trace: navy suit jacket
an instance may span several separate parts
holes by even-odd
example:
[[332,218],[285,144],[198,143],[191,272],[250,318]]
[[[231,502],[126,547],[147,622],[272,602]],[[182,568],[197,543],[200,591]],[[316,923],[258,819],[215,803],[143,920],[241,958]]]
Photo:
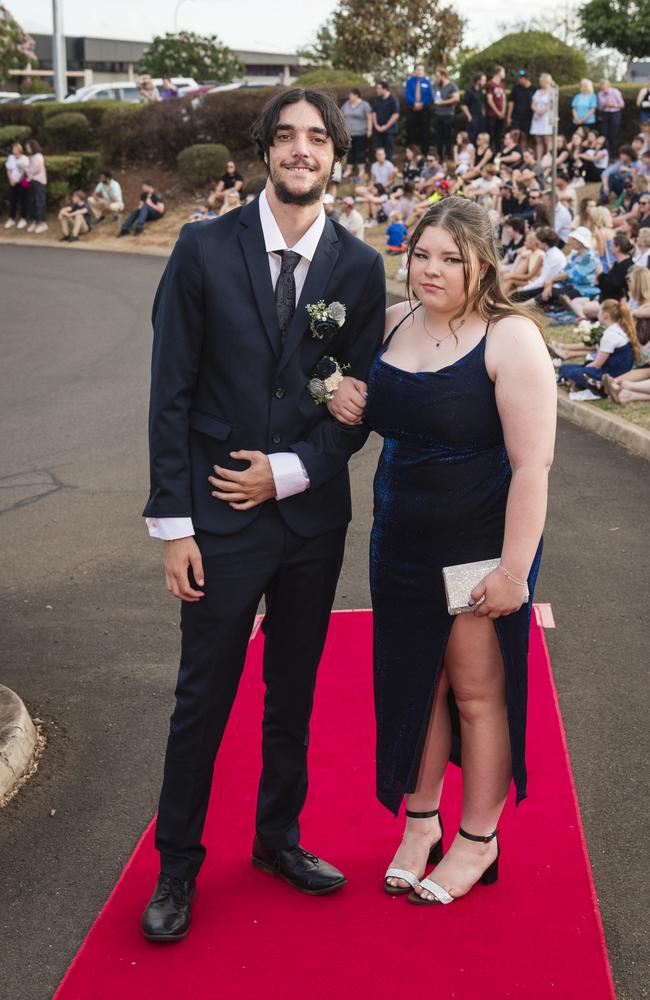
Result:
[[[195,529],[218,534],[233,534],[252,522],[261,508],[240,512],[212,496],[208,478],[215,463],[229,469],[247,469],[248,463],[230,459],[230,452],[243,449],[270,452],[294,451],[300,458],[310,479],[310,490],[277,503],[288,526],[302,537],[311,537],[347,523],[352,516],[347,461],[365,442],[368,432],[364,427],[346,427],[332,418],[325,406],[314,403],[306,388],[318,360],[326,354],[349,366],[348,373],[365,381],[371,360],[381,344],[385,319],[385,276],[381,256],[328,218],[283,346],[257,201],[217,219],[184,226],[162,277],[153,305],[154,338],[149,426],[151,493],[143,514],[153,517],[192,517]],[[343,302],[347,311],[345,324],[323,340],[312,337],[306,306],[322,300]]]

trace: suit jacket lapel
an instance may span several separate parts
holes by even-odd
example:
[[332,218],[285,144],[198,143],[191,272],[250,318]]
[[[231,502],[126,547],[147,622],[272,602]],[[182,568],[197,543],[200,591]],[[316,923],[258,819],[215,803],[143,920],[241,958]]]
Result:
[[255,296],[260,316],[270,343],[276,357],[280,357],[281,347],[281,336],[277,319],[276,304],[257,202],[253,202],[241,209],[239,237],[253,292]]
[[324,298],[329,280],[339,255],[339,243],[335,228],[331,220],[327,219],[313,259],[310,264],[305,283],[287,334],[286,340],[282,351],[278,371],[282,370],[291,355],[299,345],[305,335],[309,322],[306,306],[315,303]]

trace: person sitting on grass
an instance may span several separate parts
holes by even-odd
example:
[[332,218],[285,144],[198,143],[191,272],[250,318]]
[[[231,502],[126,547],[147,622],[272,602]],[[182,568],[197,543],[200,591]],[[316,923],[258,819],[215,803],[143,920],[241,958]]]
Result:
[[115,223],[119,220],[119,216],[124,210],[124,204],[121,186],[114,178],[110,170],[103,170],[93,193],[88,198],[88,204],[97,225],[106,222],[106,213],[113,213]]
[[386,253],[390,255],[400,255],[406,251],[406,238],[408,234],[408,230],[402,220],[402,214],[398,211],[394,211],[389,214],[388,220],[389,224],[386,231]]
[[217,213],[207,204],[200,204],[195,208],[186,221],[193,223],[194,222],[207,220],[217,218]]
[[570,309],[570,300],[583,297],[591,300],[599,296],[599,290],[596,279],[600,269],[600,263],[596,254],[591,248],[592,235],[586,227],[578,227],[570,233],[568,242],[571,251],[561,272],[551,277],[546,281],[542,290],[532,301],[542,308],[565,306]]
[[552,280],[565,269],[566,258],[558,246],[558,237],[554,230],[547,226],[541,226],[535,230],[536,241],[544,255],[542,266],[538,275],[511,294],[511,298],[518,302],[530,302],[534,300],[535,296],[541,293],[548,281]]
[[603,171],[601,178],[601,186],[599,200],[600,204],[607,204],[612,194],[618,195],[622,192],[625,179],[633,175],[634,171],[633,165],[635,158],[634,148],[630,145],[624,145],[620,147],[617,160]]
[[134,236],[140,236],[147,221],[154,222],[162,218],[165,211],[165,202],[149,180],[143,180],[142,185],[139,205],[127,217],[118,234],[118,238],[129,234],[131,227],[135,224]]
[[368,207],[368,219],[365,227],[370,228],[376,226],[381,222],[385,222],[387,218],[384,209],[384,205],[388,197],[382,184],[378,183],[369,185],[364,200]]
[[63,235],[58,240],[62,242],[75,242],[79,240],[80,236],[89,233],[92,217],[85,193],[79,189],[72,194],[70,203],[59,211],[58,218]]
[[599,307],[598,318],[604,329],[595,357],[587,364],[564,363],[558,369],[558,382],[579,389],[597,388],[606,374],[614,378],[630,370],[636,361],[641,361],[643,356],[637,336],[633,318],[627,303],[607,298]]
[[635,266],[646,268],[650,267],[650,227],[645,227],[642,229],[638,230],[633,242],[635,243],[636,249],[633,255],[633,261]]
[[[629,270],[633,265],[631,255],[634,250],[634,244],[624,235],[618,232],[612,241],[612,251],[614,262],[606,273],[603,269],[597,276],[596,281],[599,288],[599,304],[608,299],[619,300],[625,298],[627,293],[626,277]],[[599,309],[599,305],[588,297],[581,296],[565,300],[567,305],[581,319],[596,319]]]
[[544,252],[537,240],[535,230],[529,230],[525,236],[523,248],[515,252],[512,264],[501,263],[500,269],[502,276],[502,288],[509,293],[523,286],[535,285],[542,270],[544,259]]
[[238,203],[244,183],[244,177],[238,170],[235,161],[229,160],[226,164],[225,172],[220,178],[208,198],[208,203],[211,208],[219,209],[223,203],[226,192],[234,189],[238,194]]
[[[219,217],[220,217],[239,207],[241,203],[239,190],[232,188],[225,191],[223,201],[218,213]],[[333,196],[329,195],[332,199],[331,205],[334,201]]]

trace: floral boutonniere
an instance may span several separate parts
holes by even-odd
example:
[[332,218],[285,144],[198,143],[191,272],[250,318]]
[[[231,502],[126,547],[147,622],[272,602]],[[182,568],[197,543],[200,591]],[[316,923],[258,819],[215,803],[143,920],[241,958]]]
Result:
[[315,403],[320,405],[325,403],[333,398],[343,379],[343,372],[351,366],[341,365],[334,357],[326,356],[319,361],[307,386],[308,391]]
[[327,305],[323,299],[315,304],[311,304],[306,306],[310,321],[310,329],[313,337],[319,339],[332,334],[344,325],[346,317],[346,306],[339,302],[333,302]]

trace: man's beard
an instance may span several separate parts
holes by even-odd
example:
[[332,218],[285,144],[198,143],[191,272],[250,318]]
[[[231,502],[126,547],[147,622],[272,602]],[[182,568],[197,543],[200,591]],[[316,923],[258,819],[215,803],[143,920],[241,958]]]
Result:
[[300,193],[296,193],[290,190],[286,184],[271,172],[270,177],[274,190],[276,196],[278,200],[286,204],[291,204],[303,207],[314,204],[322,200],[330,177],[320,177],[311,188]]

